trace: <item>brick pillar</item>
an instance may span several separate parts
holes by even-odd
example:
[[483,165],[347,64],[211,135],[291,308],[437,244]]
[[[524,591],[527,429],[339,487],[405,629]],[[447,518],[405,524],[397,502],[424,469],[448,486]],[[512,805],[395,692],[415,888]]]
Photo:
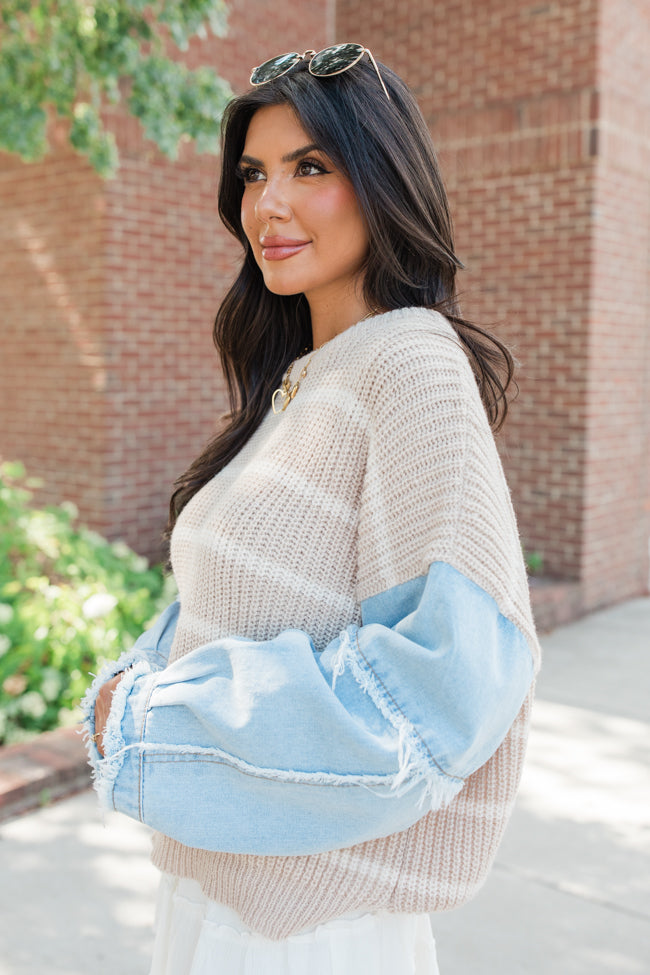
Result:
[[543,554],[545,573],[578,583],[582,609],[647,591],[649,518],[648,455],[648,180],[648,6],[640,0],[569,0],[562,3],[489,0],[480,4],[457,0],[414,0],[398,9],[386,0],[338,0],[336,37],[361,40],[402,75],[415,91],[437,144],[455,221],[457,249],[467,268],[459,277],[465,315],[490,326],[511,345],[520,362],[519,390],[500,443],[525,547]]
[[106,363],[104,353],[104,324],[101,307],[104,284],[103,243],[105,228],[105,197],[101,180],[59,146],[49,161],[28,166],[13,158],[0,155],[0,285],[2,296],[0,374],[0,454],[4,459],[23,460],[29,472],[45,479],[44,501],[73,498],[91,524],[102,527],[105,454]]
[[598,44],[598,117],[592,214],[592,272],[589,362],[586,428],[587,453],[583,513],[583,544],[581,568],[585,605],[598,605],[647,590],[650,522],[650,6],[643,0],[602,0]]
[[[141,141],[135,121],[121,117],[114,120],[123,161],[117,179],[103,183],[67,146],[61,129],[55,130],[56,151],[40,163],[27,165],[0,154],[0,278],[3,300],[0,370],[0,456],[24,461],[30,472],[45,479],[41,500],[55,503],[68,497],[78,504],[82,519],[111,538],[123,538],[141,552],[158,557],[172,484],[214,432],[216,418],[228,406],[210,333],[217,305],[238,264],[239,249],[220,227],[216,204],[218,159],[185,152],[175,164]],[[251,67],[285,50],[327,46],[332,34],[333,0],[299,9],[282,3],[272,9],[253,0],[231,5],[229,36],[192,45],[186,59],[189,64],[211,63],[238,91],[247,87]]]

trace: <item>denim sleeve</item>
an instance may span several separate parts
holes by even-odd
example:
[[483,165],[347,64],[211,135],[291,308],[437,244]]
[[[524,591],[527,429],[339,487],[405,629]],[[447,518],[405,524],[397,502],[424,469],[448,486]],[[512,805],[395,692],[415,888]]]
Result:
[[94,733],[94,714],[95,704],[100,688],[114,676],[139,664],[144,664],[151,672],[162,670],[167,664],[180,609],[180,602],[175,599],[161,614],[149,629],[142,633],[133,646],[114,660],[107,661],[94,679],[81,704],[84,715],[83,728],[87,740],[91,761],[98,761],[99,754],[91,738]]
[[444,806],[461,790],[465,779],[493,754],[517,715],[533,678],[533,661],[526,640],[488,594],[446,563],[436,562],[426,575],[365,601],[361,627],[351,626],[319,654],[306,633],[291,629],[264,643],[226,638],[200,647],[155,674],[146,660],[139,662],[126,673],[115,693],[104,739],[107,756],[96,765],[96,784],[103,802],[190,846],[236,853],[282,855],[315,853],[351,845],[405,829],[430,810]]

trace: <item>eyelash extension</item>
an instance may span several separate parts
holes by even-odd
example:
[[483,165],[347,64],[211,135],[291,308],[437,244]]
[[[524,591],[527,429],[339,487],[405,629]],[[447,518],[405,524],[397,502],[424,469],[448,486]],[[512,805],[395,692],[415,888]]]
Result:
[[[298,161],[296,165],[296,172],[304,165],[311,166],[318,170],[319,174],[329,174],[332,170],[328,170],[321,161],[307,157]],[[251,182],[257,181],[248,179],[250,173],[256,173],[261,171],[255,167],[239,164],[236,166],[236,177],[244,183]]]
[[259,171],[254,167],[238,164],[235,172],[238,179],[245,183],[249,181],[247,177],[249,173]]
[[318,160],[308,157],[299,160],[297,164],[297,170],[303,165],[307,165],[312,166],[316,169],[323,174],[327,174],[332,172],[326,168],[323,163]]

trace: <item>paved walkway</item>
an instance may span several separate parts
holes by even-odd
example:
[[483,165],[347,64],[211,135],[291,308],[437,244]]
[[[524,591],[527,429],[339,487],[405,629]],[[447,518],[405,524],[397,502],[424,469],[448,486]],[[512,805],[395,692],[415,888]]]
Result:
[[[545,662],[538,689],[529,756],[517,808],[488,883],[474,902],[452,913],[433,917],[442,975],[648,975],[650,971],[650,599],[638,599],[558,629],[543,639]],[[146,828],[114,813],[103,825],[92,794],[87,791],[0,826],[0,975],[146,975],[157,877],[148,860],[149,837]]]

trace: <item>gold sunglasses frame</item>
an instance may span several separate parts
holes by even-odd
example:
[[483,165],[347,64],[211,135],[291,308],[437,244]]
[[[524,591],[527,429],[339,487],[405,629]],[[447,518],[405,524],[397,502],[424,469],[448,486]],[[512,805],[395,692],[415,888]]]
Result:
[[[390,96],[378,68],[377,64],[371,51],[363,46],[354,42],[347,42],[343,44],[332,45],[318,52],[308,50],[302,53],[292,52],[269,59],[261,65],[253,68],[250,77],[250,85],[259,86],[268,83],[286,74],[299,63],[304,60],[308,61],[308,71],[315,77],[328,77],[343,73],[358,64],[362,57],[367,53],[375,70],[386,97],[390,102]],[[321,73],[312,70],[311,66],[313,59],[319,57],[327,52],[341,48],[353,43],[361,49],[357,57],[348,64],[338,70]],[[255,72],[268,63],[285,57],[291,57],[295,59],[282,70],[270,78],[259,81],[254,81]]]

